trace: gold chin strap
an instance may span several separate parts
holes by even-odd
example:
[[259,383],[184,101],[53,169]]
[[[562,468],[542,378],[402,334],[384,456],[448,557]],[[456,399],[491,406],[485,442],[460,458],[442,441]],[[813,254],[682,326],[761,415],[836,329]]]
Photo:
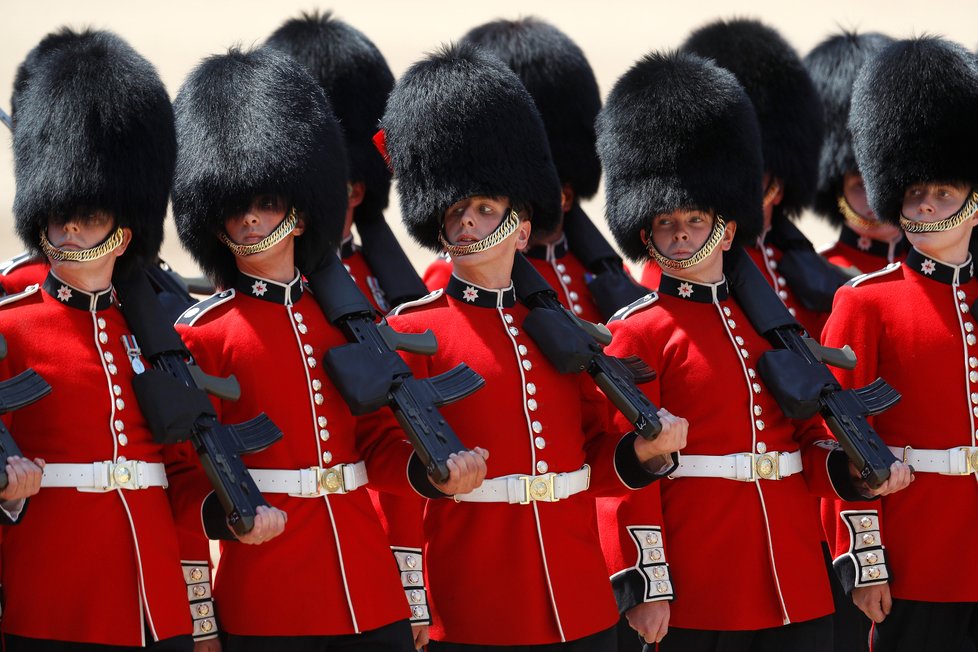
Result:
[[223,231],[218,234],[220,239],[231,251],[236,256],[245,257],[266,251],[286,238],[295,228],[297,224],[297,216],[294,206],[279,225],[267,236],[260,241],[250,245],[241,245],[233,242],[227,234]]
[[934,222],[924,222],[912,221],[901,214],[900,219],[900,224],[904,231],[911,233],[939,232],[951,230],[958,227],[975,214],[978,209],[978,192],[972,191],[970,197],[958,211],[952,215],[944,219]]
[[67,250],[56,247],[51,243],[46,234],[46,230],[42,229],[40,235],[40,243],[43,253],[52,261],[89,262],[102,258],[118,248],[124,242],[124,233],[122,227],[117,227],[115,231],[111,234],[97,246],[83,250]]
[[765,191],[762,200],[762,204],[765,208],[772,203],[777,193],[781,188],[781,183],[778,179],[773,179]]
[[883,225],[881,221],[867,218],[856,212],[851,206],[843,194],[840,194],[837,199],[837,205],[841,215],[842,215],[847,223],[854,227],[865,230],[874,230],[879,228]]
[[440,231],[438,235],[439,241],[446,252],[453,257],[469,255],[485,251],[497,245],[514,233],[517,229],[520,221],[518,212],[512,209],[508,209],[507,214],[496,229],[486,237],[476,242],[463,246],[450,244]]
[[647,242],[647,247],[651,256],[664,268],[676,270],[689,268],[700,263],[712,254],[722,240],[725,228],[725,222],[721,216],[717,215],[714,221],[713,228],[710,236],[701,248],[688,258],[681,260],[675,260],[667,257],[656,248],[651,237]]

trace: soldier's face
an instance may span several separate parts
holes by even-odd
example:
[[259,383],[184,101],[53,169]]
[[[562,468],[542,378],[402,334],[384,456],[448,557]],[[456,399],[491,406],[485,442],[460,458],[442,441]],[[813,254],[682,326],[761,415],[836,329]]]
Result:
[[225,231],[232,241],[240,245],[250,245],[259,242],[267,236],[281,223],[285,216],[287,206],[284,197],[268,194],[255,196],[245,211],[231,215],[225,219],[224,224]]
[[445,214],[443,225],[445,238],[452,244],[464,246],[481,240],[494,231],[500,224],[509,206],[508,198],[496,197],[474,196],[462,200],[449,207]]
[[[971,192],[970,186],[956,183],[922,183],[909,186],[905,191],[902,207],[903,217],[916,222],[936,222],[952,216],[961,209]],[[959,227],[946,231],[919,233],[907,233],[908,240],[921,250],[942,260],[953,261],[940,257],[943,251],[969,239],[977,218],[972,216]]]
[[76,251],[88,249],[101,243],[115,229],[115,220],[112,213],[102,210],[87,210],[78,212],[66,217],[53,218],[48,222],[47,234],[49,241],[57,248]]
[[712,232],[713,217],[704,211],[679,209],[666,214],[659,214],[652,221],[651,236],[656,249],[665,256],[674,260],[683,260],[688,258],[698,251],[706,242]]
[[900,230],[899,226],[880,221],[869,205],[866,190],[863,179],[859,173],[848,172],[843,176],[843,194],[850,207],[860,216],[869,220],[876,220],[877,226],[873,229],[869,230],[856,225],[850,225],[857,233],[880,240],[888,241],[900,235]]

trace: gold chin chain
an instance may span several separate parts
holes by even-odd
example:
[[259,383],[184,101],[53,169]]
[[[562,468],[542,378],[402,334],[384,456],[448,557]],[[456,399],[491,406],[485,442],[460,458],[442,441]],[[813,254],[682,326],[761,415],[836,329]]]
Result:
[[286,238],[295,228],[297,224],[297,216],[294,206],[279,225],[268,235],[259,242],[249,245],[241,245],[236,243],[223,231],[218,234],[220,239],[231,251],[236,256],[245,257],[266,251]]
[[853,227],[864,230],[874,230],[880,228],[882,225],[881,221],[867,218],[856,212],[851,206],[843,194],[840,194],[837,199],[837,205],[840,213],[848,224]]
[[89,262],[104,257],[120,246],[124,240],[124,233],[122,227],[117,227],[114,233],[108,236],[100,245],[84,250],[67,250],[56,247],[51,243],[46,234],[46,230],[42,229],[40,235],[40,243],[43,253],[52,261]]
[[762,200],[762,206],[766,207],[772,203],[777,193],[781,188],[781,182],[776,179],[773,179],[765,191]]
[[439,241],[446,252],[453,257],[469,255],[485,251],[497,245],[514,233],[517,229],[520,221],[518,212],[509,208],[506,216],[495,230],[482,240],[466,245],[454,245],[449,243],[441,231],[438,235]]
[[722,240],[725,228],[725,222],[721,216],[717,215],[714,221],[713,228],[710,236],[701,248],[688,258],[681,260],[675,260],[667,257],[656,248],[651,237],[647,242],[647,247],[650,254],[660,265],[666,268],[676,270],[689,268],[701,262],[711,255]]
[[972,191],[970,197],[958,211],[952,215],[944,219],[934,222],[924,222],[912,221],[901,214],[900,219],[900,224],[904,231],[912,233],[941,232],[951,230],[958,227],[971,217],[978,211],[978,192]]

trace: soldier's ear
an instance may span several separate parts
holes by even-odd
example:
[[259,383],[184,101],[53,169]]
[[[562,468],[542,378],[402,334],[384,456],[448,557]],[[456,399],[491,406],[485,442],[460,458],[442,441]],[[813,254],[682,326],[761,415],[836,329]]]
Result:
[[532,229],[530,220],[522,219],[517,229],[517,238],[516,245],[518,251],[522,251],[529,245],[530,234]]
[[299,236],[304,233],[305,225],[304,218],[301,212],[297,212],[297,218],[296,225],[292,232],[294,236]]
[[737,226],[736,221],[726,222],[723,236],[721,243],[722,251],[729,251],[732,246]]
[[113,251],[113,252],[116,257],[120,257],[124,254],[132,240],[132,230],[127,227],[122,228],[123,234],[123,239],[122,244]]

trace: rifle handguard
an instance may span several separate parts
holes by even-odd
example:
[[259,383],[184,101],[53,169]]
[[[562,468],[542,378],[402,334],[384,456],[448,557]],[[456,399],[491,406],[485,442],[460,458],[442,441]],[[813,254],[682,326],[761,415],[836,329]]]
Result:
[[561,374],[572,374],[587,371],[596,353],[589,336],[558,312],[544,308],[533,308],[524,320],[523,327],[526,332],[537,344],[544,355]]

